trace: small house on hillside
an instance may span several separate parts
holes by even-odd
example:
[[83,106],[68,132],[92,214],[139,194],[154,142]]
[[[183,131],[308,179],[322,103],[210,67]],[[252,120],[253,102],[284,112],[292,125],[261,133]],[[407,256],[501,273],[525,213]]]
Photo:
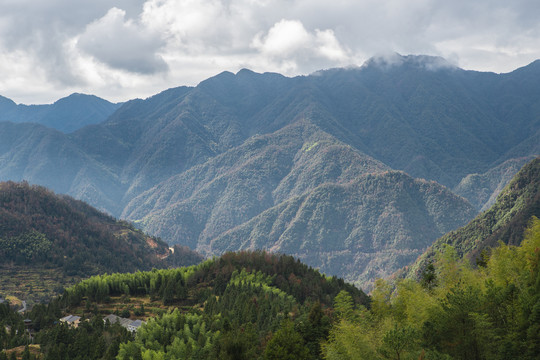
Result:
[[136,332],[143,323],[143,321],[139,320],[135,320],[129,325],[128,326],[128,330],[132,332],[132,333]]
[[75,327],[75,329],[79,325],[81,317],[73,315],[68,315],[60,319],[60,322],[65,323],[69,326]]
[[135,321],[125,318],[123,318],[113,314],[110,314],[103,318],[104,323],[107,323],[107,321],[111,324],[117,323],[127,329],[132,333],[137,331],[138,329],[144,322],[140,320],[133,320]]

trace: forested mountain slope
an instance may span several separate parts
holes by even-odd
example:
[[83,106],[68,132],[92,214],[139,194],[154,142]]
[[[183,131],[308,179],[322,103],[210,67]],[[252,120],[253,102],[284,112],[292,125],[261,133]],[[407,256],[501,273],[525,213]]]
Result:
[[407,270],[408,276],[417,276],[425,267],[429,261],[433,261],[435,254],[441,252],[446,245],[451,245],[456,251],[459,256],[473,260],[479,257],[478,261],[483,261],[481,254],[484,249],[487,253],[500,242],[512,245],[518,245],[522,239],[524,230],[533,216],[540,217],[540,158],[536,158],[525,165],[502,191],[498,196],[494,204],[486,211],[479,215],[467,225],[440,238]]
[[200,241],[198,250],[214,253],[235,249],[265,249],[291,254],[329,274],[336,274],[364,288],[370,288],[374,279],[388,276],[401,267],[410,263],[432,243],[433,239],[467,222],[475,213],[474,209],[466,202],[435,182],[416,180],[401,172],[390,171],[379,174],[366,175],[346,184],[324,184],[300,196],[296,196],[265,211],[251,220],[230,230],[207,242]]
[[[540,88],[537,82],[528,80],[540,76],[540,66],[537,62],[508,74],[499,75],[461,70],[444,63],[441,59],[418,56],[397,57],[390,64],[383,59],[373,59],[360,68],[338,69],[319,72],[310,76],[287,78],[277,74],[257,74],[244,69],[237,74],[223,73],[192,88],[182,87],[168,90],[148,99],[127,102],[104,123],[85,128],[73,134],[60,136],[59,143],[75,144],[76,150],[87,158],[65,167],[64,173],[84,173],[80,177],[68,177],[70,186],[52,187],[56,191],[66,192],[119,215],[133,197],[167,179],[239,145],[255,134],[269,134],[298,121],[308,121],[341,141],[397,170],[404,170],[414,177],[422,177],[454,188],[467,174],[484,172],[510,158],[534,155],[538,150],[534,135],[540,130],[539,111],[536,101]],[[29,160],[14,153],[12,147],[6,147],[1,158],[15,158],[12,167],[3,171],[2,178],[26,179],[34,183],[42,183],[42,175],[24,174],[16,170],[28,167]],[[91,162],[102,168],[101,183],[87,174]],[[28,131],[28,127],[9,128],[13,135]],[[106,201],[107,197],[118,199],[121,207],[115,207]],[[62,155],[44,154],[42,161]],[[94,191],[107,196],[89,196]],[[37,146],[30,136],[29,146]]]
[[150,233],[157,233],[168,239],[180,239],[182,243],[208,255],[241,249],[266,249],[295,255],[310,265],[358,284],[367,285],[373,278],[387,275],[412,261],[439,236],[466,223],[475,213],[474,209],[465,201],[435,182],[417,181],[402,173],[389,171],[388,167],[342,143],[309,123],[300,122],[268,135],[257,136],[239,146],[158,185],[131,201],[122,216],[139,223]]
[[[260,252],[242,252],[227,254],[193,267],[133,274],[116,274],[88,279],[67,290],[57,302],[76,311],[80,310],[83,301],[94,303],[97,310],[110,307],[107,303],[126,293],[126,286],[131,304],[139,302],[149,311],[154,307],[161,307],[161,316],[150,320],[133,341],[121,344],[118,350],[119,358],[136,358],[144,353],[167,358],[236,359],[257,359],[266,352],[277,351],[273,358],[283,358],[286,354],[279,347],[292,346],[296,349],[286,355],[302,359],[320,359],[320,342],[328,333],[335,300],[341,290],[351,298],[351,304],[369,306],[369,299],[363,292],[337,278],[328,278],[291,257]],[[269,341],[270,337],[286,330],[288,339]]]
[[461,180],[461,181],[454,189],[455,193],[467,199],[476,207],[481,211],[485,211],[491,207],[499,194],[508,183],[524,165],[534,159],[536,156],[530,156],[518,158],[510,159],[482,174],[470,174]]
[[[123,272],[192,264],[201,260],[200,256],[178,246],[173,253],[166,243],[159,239],[146,235],[126,222],[120,222],[80,201],[67,196],[59,196],[42,187],[30,185],[26,183],[2,182],[0,188],[0,270],[2,274],[2,291],[14,296],[8,283],[28,271],[41,273],[44,279],[52,272],[57,276],[55,285],[43,290],[47,293],[67,285],[76,279],[107,272]],[[16,288],[17,295],[30,295],[33,289],[25,288],[26,292]],[[29,278],[25,285],[32,285]],[[15,274],[13,279],[7,274]]]
[[[27,315],[32,321],[33,330],[39,331],[35,340],[45,359],[131,359],[149,358],[174,359],[250,359],[268,358],[321,359],[321,341],[326,339],[333,320],[347,307],[369,307],[369,299],[363,292],[335,277],[327,277],[289,256],[258,252],[228,253],[195,266],[124,274],[114,274],[92,277],[69,288],[58,298],[45,305],[35,306]],[[115,310],[125,318],[146,320],[135,334],[130,334],[122,326],[102,321]],[[4,348],[11,348],[24,343],[25,338],[13,330],[9,333],[0,332],[0,359]],[[0,303],[0,314],[4,323],[15,329],[23,328],[22,319]],[[83,319],[77,328],[66,326],[57,320],[66,313],[75,314]]]
[[[245,143],[158,185],[131,201],[122,216],[135,221],[142,220],[143,225],[156,232],[167,232],[166,238],[179,238],[194,248],[201,241],[206,242],[233,227],[249,220],[263,211],[292,197],[300,195],[326,183],[346,184],[364,175],[389,171],[388,167],[342,143],[308,122],[301,122],[286,127],[272,134],[255,136]],[[181,231],[191,231],[191,235]]]
[[[192,267],[123,274],[95,276],[67,289],[62,296],[45,305],[37,305],[23,316],[11,309],[8,303],[0,304],[0,318],[6,331],[0,331],[0,359],[14,358],[16,353],[25,360],[35,354],[44,359],[203,359],[369,359],[454,359],[458,360],[507,359],[537,360],[540,350],[538,312],[540,304],[540,220],[532,217],[518,247],[499,243],[479,268],[472,268],[466,259],[460,259],[452,247],[446,247],[420,282],[410,279],[378,280],[370,297],[340,279],[326,277],[292,257],[259,251],[228,253]],[[80,320],[79,326],[70,326],[57,320],[67,314]],[[33,345],[24,347],[28,342],[24,319],[29,319],[33,334]],[[140,325],[135,333],[129,333],[126,327]],[[121,323],[115,322],[113,312],[122,316]]]

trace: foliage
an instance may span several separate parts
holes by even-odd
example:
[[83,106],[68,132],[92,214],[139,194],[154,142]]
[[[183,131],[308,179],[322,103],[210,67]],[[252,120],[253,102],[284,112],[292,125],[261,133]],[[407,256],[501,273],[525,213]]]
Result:
[[132,336],[127,330],[118,324],[104,324],[100,317],[95,317],[89,321],[84,321],[80,323],[79,327],[75,328],[70,327],[64,324],[54,326],[40,332],[35,340],[41,345],[41,350],[44,354],[44,360],[52,359],[103,359],[112,360],[118,351],[120,344],[130,340]]
[[209,357],[212,351],[215,340],[219,335],[219,332],[213,332],[201,316],[193,314],[182,315],[177,309],[172,312],[167,313],[158,318],[150,320],[147,324],[138,331],[135,340],[120,345],[117,360],[128,360],[133,358],[152,359],[205,359]]
[[293,322],[285,320],[280,329],[275,333],[266,346],[263,356],[265,360],[277,360],[281,359],[286,360],[306,360],[310,358],[308,348],[304,345],[302,337],[294,328]]
[[[327,277],[289,256],[258,252],[229,253],[190,267],[173,269],[153,269],[152,271],[94,276],[66,289],[63,295],[46,306],[35,306],[31,315],[37,325],[46,332],[57,328],[52,324],[60,315],[60,310],[77,312],[82,311],[90,317],[107,307],[112,298],[130,299],[130,307],[121,308],[118,312],[133,310],[130,315],[143,311],[156,315],[138,330],[136,337],[130,341],[115,342],[119,349],[116,354],[109,345],[97,344],[98,348],[121,359],[174,359],[178,358],[209,359],[249,359],[278,356],[282,337],[294,340],[287,349],[297,356],[318,360],[321,353],[320,344],[328,335],[333,315],[332,304],[336,295],[346,293],[349,306],[369,306],[368,297],[362,292],[340,279]],[[165,311],[148,310],[156,302],[161,303]],[[47,345],[44,352],[57,354],[56,349]],[[76,335],[65,344],[72,344]],[[68,345],[75,350],[78,345]]]
[[[540,306],[540,220],[533,217],[520,246],[501,244],[493,249],[485,267],[473,269],[466,260],[459,260],[454,249],[448,247],[439,255],[433,266],[437,282],[429,287],[409,279],[399,279],[395,284],[385,281],[378,281],[373,292],[371,312],[360,308],[353,309],[353,316],[342,318],[332,328],[327,342],[322,345],[325,359],[474,359],[536,359],[540,351],[538,337],[540,326],[539,312]],[[343,303],[344,296],[340,296],[336,301]]]
[[12,348],[25,344],[26,344],[27,339],[25,335],[25,329],[22,317],[11,309],[9,302],[0,303],[0,350]]
[[[288,256],[256,252],[230,253],[187,268],[95,276],[67,289],[62,297],[46,305],[37,306],[28,314],[37,331],[36,340],[41,346],[44,359],[75,359],[79,356],[90,359],[321,359],[430,359],[435,360],[536,359],[540,349],[540,220],[532,218],[519,247],[502,243],[491,251],[484,267],[474,268],[451,247],[447,245],[432,264],[430,285],[410,279],[377,280],[369,303],[360,291],[336,279],[329,279]],[[76,329],[54,323],[64,308],[68,311],[80,308],[82,301],[91,310],[89,300],[106,303],[111,296],[131,298],[137,304],[138,299],[154,298],[164,304],[169,303],[169,310],[147,321],[134,337],[118,324],[105,325],[99,316],[91,316]],[[0,304],[0,320],[21,332],[0,333],[3,348],[10,348],[24,344],[22,317],[6,305]]]
[[28,231],[30,232],[20,234],[7,239],[0,239],[0,248],[6,258],[14,259],[16,262],[20,259],[24,259],[21,261],[27,261],[36,260],[40,258],[46,258],[52,246],[52,242],[47,239],[45,235],[34,230]]
[[467,222],[476,213],[470,205],[433,182],[416,180],[401,172],[390,171],[377,174],[371,174],[359,177],[345,184],[323,184],[297,197],[292,198],[276,205],[241,225],[220,234],[210,243],[212,252],[250,248],[270,248],[297,256],[307,263],[319,267],[323,272],[335,274],[368,289],[374,278],[388,276],[401,267],[408,264],[425,250],[437,237]]

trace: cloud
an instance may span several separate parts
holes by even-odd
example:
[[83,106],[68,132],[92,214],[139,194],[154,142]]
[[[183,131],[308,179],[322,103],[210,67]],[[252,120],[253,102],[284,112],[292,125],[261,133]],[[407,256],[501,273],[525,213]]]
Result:
[[165,71],[169,68],[159,53],[165,43],[160,34],[150,30],[134,21],[125,18],[126,11],[116,8],[112,8],[101,18],[89,24],[82,35],[78,36],[77,45],[80,49],[104,63],[116,69],[143,74],[151,74]]
[[0,67],[4,78],[0,80],[0,95],[54,101],[59,96],[75,91],[93,93],[115,100],[125,100],[134,95],[144,97],[171,86],[192,85],[223,70],[235,71],[245,67],[258,71],[277,71],[289,75],[306,74],[324,68],[361,64],[375,54],[394,52],[405,54],[424,54],[441,56],[464,68],[500,72],[510,71],[540,57],[540,3],[536,0],[457,0],[453,1],[433,0],[308,0],[96,0],[84,2],[69,0],[2,0],[0,4]]
[[[18,102],[31,103],[51,102],[74,91],[91,92],[96,90],[96,84],[89,80],[97,76],[88,73],[93,69],[80,69],[80,55],[73,45],[73,38],[82,32],[88,24],[105,14],[110,7],[111,0],[94,0],[81,5],[79,1],[63,0],[36,1],[32,0],[2,0],[0,4],[0,70],[3,77],[0,81],[0,93],[13,98]],[[114,2],[122,7],[130,14],[139,15],[144,0],[118,0]]]
[[296,20],[281,20],[271,28],[266,36],[262,36],[262,34],[258,34],[253,41],[252,45],[263,53],[271,56],[280,57],[287,57],[301,50],[304,50],[312,46],[314,42],[313,36],[307,32],[302,23]]
[[[286,72],[297,71],[301,68],[305,71],[309,67],[321,66],[325,63],[336,66],[349,60],[348,56],[339,43],[331,29],[322,30],[316,29],[313,33],[308,32],[300,21],[296,20],[288,20],[282,19],[271,27],[266,34],[262,33],[257,34],[251,42],[251,46],[259,51],[261,56],[274,60],[281,69]],[[311,71],[316,70],[314,67]]]
[[377,54],[364,63],[362,67],[377,67],[385,71],[404,64],[408,64],[420,68],[431,71],[436,71],[446,69],[456,69],[456,65],[444,58],[437,56],[415,55],[403,55],[393,52],[385,53]]

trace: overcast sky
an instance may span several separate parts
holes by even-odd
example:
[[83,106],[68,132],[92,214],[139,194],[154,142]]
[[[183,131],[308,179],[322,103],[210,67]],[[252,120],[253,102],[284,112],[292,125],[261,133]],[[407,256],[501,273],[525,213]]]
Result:
[[463,68],[483,71],[508,72],[540,58],[540,0],[239,0],[0,0],[0,94],[20,103],[50,103],[73,92],[94,94],[112,101],[122,101],[137,97],[145,98],[167,88],[183,85],[193,85],[224,70],[236,72],[243,67],[259,72],[278,72],[290,76],[309,73],[324,68],[359,65],[374,55],[388,53],[438,55]]

